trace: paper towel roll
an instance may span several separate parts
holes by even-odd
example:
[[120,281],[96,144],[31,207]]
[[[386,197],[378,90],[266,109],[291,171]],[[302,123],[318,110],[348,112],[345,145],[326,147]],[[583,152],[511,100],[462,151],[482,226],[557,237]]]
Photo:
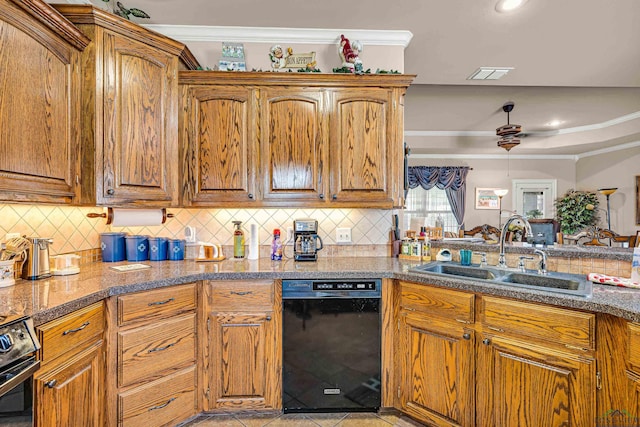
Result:
[[250,260],[257,260],[259,257],[259,237],[258,228],[257,224],[253,223],[250,226],[250,231],[249,252],[247,258]]
[[161,225],[163,222],[163,209],[127,209],[113,208],[113,219],[111,223],[112,226],[120,227],[133,226],[150,226]]

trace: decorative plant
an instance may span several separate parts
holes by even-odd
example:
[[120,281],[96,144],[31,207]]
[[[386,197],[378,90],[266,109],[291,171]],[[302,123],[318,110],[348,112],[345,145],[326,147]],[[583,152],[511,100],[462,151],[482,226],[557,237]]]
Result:
[[526,211],[526,216],[529,218],[534,219],[541,218],[543,214],[544,213],[537,209],[534,209],[527,212]]
[[579,191],[571,189],[563,196],[557,199],[555,203],[556,211],[556,220],[559,222],[562,233],[567,234],[574,234],[584,228],[595,225],[598,219],[597,211],[598,199],[595,192],[583,191]]
[[[113,13],[126,19],[130,19],[130,15],[139,18],[143,18],[148,19],[151,17],[147,13],[140,9],[134,8],[126,8],[121,2],[117,1],[116,3],[116,7],[113,8]],[[101,0],[106,3],[110,2],[110,0]]]

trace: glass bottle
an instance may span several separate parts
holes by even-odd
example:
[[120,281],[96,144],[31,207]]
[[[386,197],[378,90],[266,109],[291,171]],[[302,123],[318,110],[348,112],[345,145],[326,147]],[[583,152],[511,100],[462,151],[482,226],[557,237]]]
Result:
[[245,239],[244,234],[240,227],[242,222],[243,221],[233,221],[233,223],[236,227],[233,234],[234,252],[234,258],[245,258]]

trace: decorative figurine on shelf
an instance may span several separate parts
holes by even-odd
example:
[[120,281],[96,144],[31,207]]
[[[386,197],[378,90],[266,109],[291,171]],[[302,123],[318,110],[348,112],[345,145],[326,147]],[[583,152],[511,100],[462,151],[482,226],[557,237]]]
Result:
[[362,73],[363,67],[362,62],[359,57],[359,55],[363,49],[362,43],[356,40],[352,42],[342,34],[340,38],[338,53],[342,61],[342,66],[345,72],[349,72]]
[[271,67],[275,69],[285,68],[284,67],[286,63],[286,57],[284,51],[280,45],[275,45],[271,47],[269,55],[271,62]]

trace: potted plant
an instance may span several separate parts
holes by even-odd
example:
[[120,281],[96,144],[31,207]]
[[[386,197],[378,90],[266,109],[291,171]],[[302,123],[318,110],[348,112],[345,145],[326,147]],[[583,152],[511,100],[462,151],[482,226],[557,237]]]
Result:
[[594,226],[597,222],[598,218],[597,212],[598,200],[596,192],[581,191],[570,189],[561,197],[557,199],[555,203],[556,213],[556,219],[560,225],[561,232],[564,234],[574,234],[586,227]]

